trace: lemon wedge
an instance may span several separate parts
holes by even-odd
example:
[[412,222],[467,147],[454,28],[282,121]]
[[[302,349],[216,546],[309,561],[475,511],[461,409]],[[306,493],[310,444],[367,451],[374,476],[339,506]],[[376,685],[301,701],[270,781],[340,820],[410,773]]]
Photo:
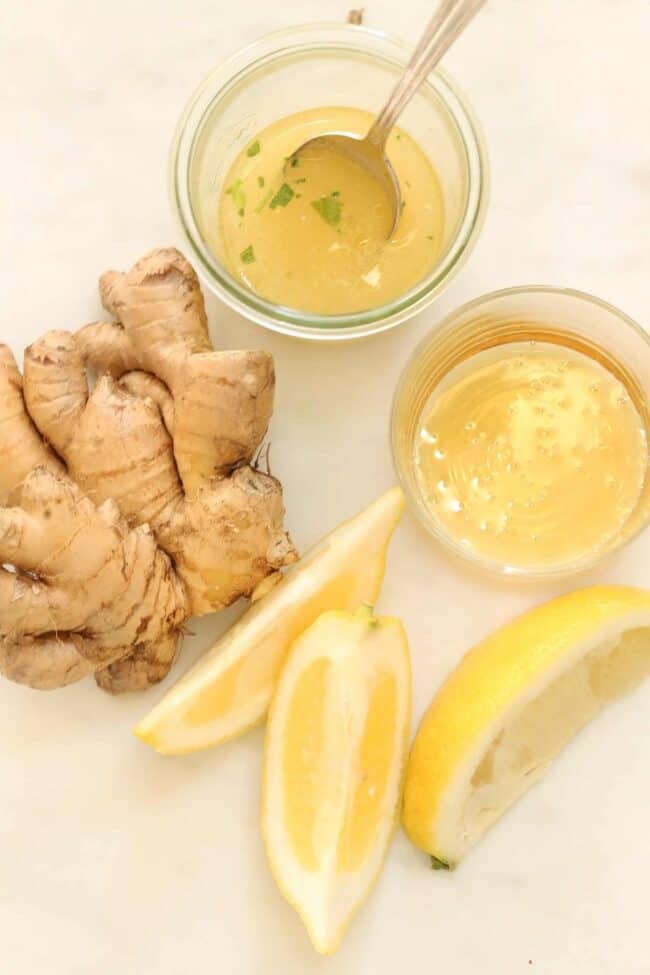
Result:
[[351,917],[364,900],[380,869],[397,820],[410,726],[410,671],[408,645],[401,623],[395,619],[374,617],[366,606],[356,613],[325,612],[294,644],[278,682],[269,715],[265,741],[262,829],[272,872],[283,894],[299,913],[317,950],[327,955],[336,949]]
[[165,696],[134,730],[137,735],[161,753],[182,754],[219,744],[236,736],[263,720],[279,673],[290,645],[322,612],[331,609],[355,610],[363,603],[375,604],[384,576],[387,545],[404,508],[404,495],[397,486],[385,493],[353,519],[343,524],[327,536],[309,553],[287,571],[282,581],[251,606],[241,618]]
[[414,843],[434,857],[434,866],[455,865],[502,814],[541,776],[561,749],[603,706],[635,687],[650,671],[650,592],[624,586],[598,586],[567,594],[532,610],[502,628],[471,650],[439,691],[420,725],[409,761],[403,815],[404,827]]

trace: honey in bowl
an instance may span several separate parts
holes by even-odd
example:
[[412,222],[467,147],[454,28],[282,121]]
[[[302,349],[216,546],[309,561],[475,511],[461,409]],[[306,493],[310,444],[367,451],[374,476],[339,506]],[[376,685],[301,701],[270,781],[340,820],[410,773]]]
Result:
[[615,363],[597,361],[586,350],[532,340],[487,348],[456,365],[435,389],[422,412],[414,449],[416,474],[422,496],[441,530],[483,559],[526,568],[549,568],[554,564],[584,562],[611,545],[622,532],[638,506],[644,490],[648,467],[647,416]]
[[299,157],[287,163],[294,151],[308,139],[333,131],[364,135],[373,119],[372,114],[355,108],[321,107],[285,117],[262,130],[235,159],[223,184],[217,224],[212,230],[210,243],[236,279],[270,302],[309,313],[335,315],[367,310],[397,299],[429,274],[438,261],[443,247],[444,213],[442,190],[433,166],[416,141],[398,127],[391,135],[386,149],[401,185],[403,207],[396,230],[386,240],[390,203],[380,185],[360,165],[337,153]]

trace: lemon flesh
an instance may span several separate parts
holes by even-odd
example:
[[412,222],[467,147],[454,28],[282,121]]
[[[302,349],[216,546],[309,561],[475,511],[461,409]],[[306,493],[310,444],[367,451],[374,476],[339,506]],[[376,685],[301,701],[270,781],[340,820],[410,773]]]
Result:
[[377,876],[397,820],[410,726],[410,671],[408,645],[402,625],[397,619],[374,617],[366,607],[354,615],[346,612],[330,612],[323,615],[295,642],[279,680],[270,711],[265,743],[262,827],[271,869],[281,890],[300,915],[318,952],[331,953],[338,945],[350,918],[362,903]]
[[467,654],[434,699],[419,728],[408,765],[403,816],[405,830],[416,845],[449,865],[457,864],[486,831],[544,773],[555,756],[608,703],[637,686],[650,672],[650,592],[623,586],[599,586],[571,593],[534,609],[494,633]]
[[282,581],[249,609],[240,619],[163,698],[135,729],[137,735],[161,753],[181,754],[216,745],[237,736],[264,719],[278,675],[291,643],[322,613],[331,609],[355,610],[363,603],[375,604],[384,576],[387,546],[404,508],[404,495],[397,487],[385,493],[353,519],[341,525],[288,570]]

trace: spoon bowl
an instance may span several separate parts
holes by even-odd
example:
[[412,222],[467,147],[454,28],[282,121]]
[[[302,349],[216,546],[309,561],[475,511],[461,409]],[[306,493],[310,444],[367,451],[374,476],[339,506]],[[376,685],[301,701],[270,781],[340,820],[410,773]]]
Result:
[[330,153],[334,153],[345,157],[368,172],[371,178],[379,183],[388,200],[390,218],[387,222],[385,234],[389,239],[396,230],[402,207],[400,184],[392,164],[386,155],[384,147],[373,142],[369,138],[351,134],[334,132],[311,139],[301,145],[285,162],[285,173],[306,158],[321,157]]

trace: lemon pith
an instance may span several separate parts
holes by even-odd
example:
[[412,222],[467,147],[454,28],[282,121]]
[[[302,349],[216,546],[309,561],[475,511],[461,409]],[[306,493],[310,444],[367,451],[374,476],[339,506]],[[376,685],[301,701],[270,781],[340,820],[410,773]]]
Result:
[[394,488],[381,496],[354,518],[344,523],[327,536],[287,572],[281,583],[252,605],[240,619],[163,698],[135,729],[137,735],[157,750],[166,754],[181,754],[216,745],[237,736],[264,719],[277,677],[292,642],[324,611],[337,608],[354,610],[362,603],[374,603],[378,597],[384,574],[387,546],[405,505],[402,489]]
[[378,874],[397,821],[410,724],[410,668],[407,639],[399,620],[375,617],[366,610],[356,614],[334,611],[323,614],[294,644],[278,682],[269,713],[265,744],[262,828],[271,869],[280,889],[302,918],[318,951],[328,954],[336,949],[350,920],[367,895]]
[[625,586],[599,586],[573,592],[540,606],[507,624],[469,651],[435,697],[421,723],[410,756],[405,788],[403,819],[406,832],[416,845],[446,863],[457,863],[495,820],[543,774],[555,755],[610,700],[637,685],[650,671],[650,592]]

